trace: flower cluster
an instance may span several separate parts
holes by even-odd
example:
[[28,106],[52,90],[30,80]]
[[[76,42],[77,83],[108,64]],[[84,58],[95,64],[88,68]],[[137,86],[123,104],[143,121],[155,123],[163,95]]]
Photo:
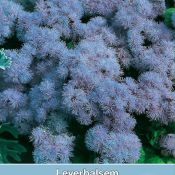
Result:
[[[15,32],[19,41],[23,43],[21,47],[15,50],[6,49],[5,54],[12,59],[12,66],[3,72],[0,90],[0,121],[5,122],[12,122],[22,134],[32,134],[32,139],[34,146],[34,160],[38,163],[61,163],[70,162],[70,158],[73,156],[74,138],[69,130],[69,118],[77,120],[81,125],[91,126],[84,138],[88,149],[98,153],[100,162],[106,163],[132,163],[137,161],[140,156],[141,143],[134,131],[136,121],[133,114],[146,114],[149,119],[159,121],[165,124],[175,121],[175,94],[172,90],[174,76],[174,49],[172,33],[159,18],[165,12],[165,0],[86,0],[44,0],[30,1],[36,7],[31,11],[24,10],[20,4],[5,0],[0,1],[0,21],[2,25],[0,32],[0,43],[2,47],[6,40]],[[127,73],[129,69],[134,69],[138,76]],[[165,148],[172,151],[169,146]]]

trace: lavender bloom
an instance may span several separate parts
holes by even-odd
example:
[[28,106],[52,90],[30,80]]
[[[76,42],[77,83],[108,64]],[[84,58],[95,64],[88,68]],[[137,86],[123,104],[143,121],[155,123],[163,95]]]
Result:
[[56,109],[58,106],[57,93],[55,90],[55,85],[53,81],[47,79],[42,82],[41,83],[39,86],[35,86],[32,90],[29,95],[30,99],[30,104],[31,108],[35,115],[35,120],[39,123],[43,123],[46,119],[47,113],[51,111]]
[[18,130],[19,130],[21,134],[30,134],[34,126],[35,126],[32,112],[29,110],[19,110],[19,111],[15,117],[14,116],[13,123]]
[[42,21],[41,14],[40,14],[37,12],[30,12],[22,11],[19,15],[18,19],[17,28],[17,37],[22,41],[26,40],[25,39],[25,35],[27,31],[31,28],[35,26],[39,26],[41,25],[42,27]]
[[27,100],[27,96],[24,94],[14,89],[8,89],[4,91],[0,94],[1,98],[0,99],[1,106],[2,105],[5,107],[10,106],[8,107],[14,109],[19,108],[25,106]]
[[22,10],[22,7],[19,5],[11,1],[3,0],[1,0],[0,3],[0,21],[1,25],[0,34],[0,45],[4,43],[6,38],[10,38],[8,37],[12,36],[13,32],[13,27],[14,29],[15,22]]
[[108,131],[105,127],[101,125],[97,125],[89,130],[86,136],[86,144],[89,149],[98,153],[102,156],[101,157],[100,159],[104,162],[113,163],[132,163],[138,160],[140,155],[139,151],[141,146],[140,142],[136,135],[131,133],[116,133]]
[[151,0],[151,2],[153,5],[154,16],[162,15],[164,12],[166,8],[166,1],[164,0]]
[[100,0],[80,0],[84,6],[86,11],[86,13],[93,15],[101,15],[108,16],[110,15],[117,10],[118,3],[121,3],[117,0],[105,0],[107,1],[102,0],[98,1]]
[[44,129],[45,128],[38,128],[40,127],[36,128],[32,131],[32,139],[34,144],[34,148],[35,148],[33,153],[34,159],[36,163],[63,163],[68,162],[70,161],[70,157],[72,157],[72,152],[74,137],[71,137],[65,134],[59,135],[52,135],[49,131]]
[[175,134],[169,134],[167,135],[162,138],[161,137],[160,143],[160,147],[163,149],[162,152],[165,156],[165,154],[168,155],[172,155],[175,159]]
[[83,15],[84,13],[84,11],[82,5],[79,0],[68,0],[66,1],[62,0],[56,1],[58,0],[43,1],[45,0],[39,0],[37,3],[36,7],[37,11],[41,16],[41,18],[44,23],[44,25],[49,27],[52,28],[52,27],[59,31],[64,37],[69,38],[72,36],[72,31],[74,27],[74,24],[79,23],[79,21]]
[[140,83],[139,84],[139,88],[137,92],[137,96],[139,99],[137,107],[138,112],[143,113],[147,113],[149,117],[153,120],[158,120],[162,122],[163,123],[167,124],[170,122],[175,121],[174,114],[175,110],[174,105],[175,104],[174,97],[174,92],[172,93],[171,91],[172,83],[167,77],[161,76],[157,73],[152,72],[148,72],[146,73],[141,75],[139,78]]
[[52,113],[48,118],[48,119],[45,124],[47,127],[48,128],[55,134],[59,134],[66,133],[68,129],[68,123],[67,123],[65,114],[64,114],[60,112],[59,114],[57,113]]
[[30,82],[32,78],[33,74],[31,70],[30,71],[30,67],[32,60],[32,59],[29,54],[28,54],[25,52],[9,51],[8,49],[7,54],[12,60],[12,64],[4,73],[4,77],[6,82],[11,82],[19,84],[25,84]]
[[[89,124],[92,122],[92,118],[97,117],[99,112],[97,111],[95,103],[97,103],[95,99],[97,95],[94,93],[100,93],[98,91],[106,85],[108,86],[107,83],[98,87],[100,82],[107,82],[109,83],[108,79],[111,80],[111,86],[115,84],[112,80],[116,79],[120,74],[120,67],[118,63],[115,58],[115,52],[111,49],[106,47],[105,43],[101,39],[94,41],[93,39],[89,41],[85,40],[80,43],[75,51],[74,59],[72,59],[72,64],[65,62],[62,63],[69,71],[71,75],[72,79],[64,88],[63,97],[63,103],[68,110],[71,111],[82,124]],[[105,96],[104,99],[101,95],[100,99],[103,99],[105,102]],[[90,46],[94,45],[94,47]]]
[[132,1],[128,0],[124,1],[118,0],[117,6],[118,11],[117,11],[115,16],[114,18],[116,21],[118,23],[124,27],[125,28],[131,28],[137,25],[138,24],[143,24],[148,17],[150,18],[154,12],[152,9],[153,8],[151,3],[149,1],[145,0],[138,0]]

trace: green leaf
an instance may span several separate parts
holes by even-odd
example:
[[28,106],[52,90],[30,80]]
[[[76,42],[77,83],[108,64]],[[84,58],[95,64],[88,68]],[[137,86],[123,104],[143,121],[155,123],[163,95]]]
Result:
[[164,160],[162,159],[158,156],[153,156],[155,157],[152,157],[148,159],[147,160],[148,163],[152,163],[156,164],[156,163],[160,164],[164,164],[166,162],[162,161]]
[[152,130],[152,132],[149,136],[148,134],[147,137],[151,146],[155,148],[157,148],[157,145],[159,141],[160,137],[161,137],[166,134],[166,130],[164,129],[159,130],[161,129],[157,130]]
[[18,138],[19,134],[19,133],[14,127],[7,123],[2,124],[4,125],[0,125],[0,134],[4,133],[5,132],[9,132],[13,137]]
[[7,132],[11,134],[15,139],[8,139],[0,138],[0,163],[10,163],[11,158],[12,159],[18,162],[22,161],[21,160],[20,155],[25,152],[27,151],[26,148],[19,143],[18,140],[14,140],[19,137],[19,134],[17,130],[10,125],[8,124],[2,124],[0,127],[0,134],[6,133]]
[[70,41],[66,43],[66,45],[68,49],[71,49],[75,48],[75,45],[73,41]]
[[4,50],[5,49],[0,49],[0,69],[6,70],[5,69],[10,67],[11,65],[11,59],[5,55]]
[[142,148],[140,152],[141,155],[140,158],[137,163],[145,163],[145,152],[143,148]]
[[173,123],[170,123],[168,129],[170,134],[171,133],[175,133],[175,122],[171,122]]
[[3,162],[3,159],[1,153],[0,155],[0,164],[4,163]]
[[175,158],[169,156],[167,157],[163,157],[164,162],[168,164],[175,164]]
[[166,162],[168,164],[175,164],[175,160],[171,159]]
[[164,14],[165,22],[166,25],[170,27],[173,27],[172,22],[172,16],[175,12],[175,8],[170,8],[166,10]]

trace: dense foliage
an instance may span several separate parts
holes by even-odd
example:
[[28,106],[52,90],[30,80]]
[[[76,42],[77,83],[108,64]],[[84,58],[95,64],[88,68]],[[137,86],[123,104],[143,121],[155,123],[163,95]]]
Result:
[[[5,49],[0,52],[0,58],[6,59],[10,58],[11,67],[7,61],[7,69],[0,74],[0,123],[11,123],[23,135],[29,135],[34,147],[33,158],[36,163],[60,163],[79,162],[116,163],[174,163],[175,153],[175,94],[174,89],[175,69],[174,34],[175,14],[173,8],[165,10],[173,5],[173,1],[156,0],[51,0],[0,0],[0,20],[1,24],[0,35],[0,47]],[[82,155],[89,157],[85,161]]]

